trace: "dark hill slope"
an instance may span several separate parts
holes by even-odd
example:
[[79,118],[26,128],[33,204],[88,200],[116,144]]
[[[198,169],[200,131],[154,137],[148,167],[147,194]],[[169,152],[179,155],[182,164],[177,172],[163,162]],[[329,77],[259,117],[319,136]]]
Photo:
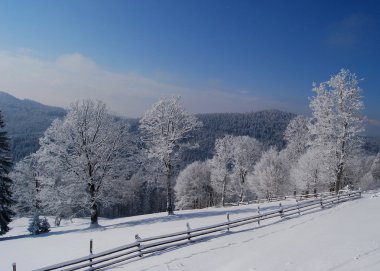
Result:
[[[267,146],[273,145],[280,149],[284,147],[286,143],[283,139],[283,135],[289,121],[297,115],[277,110],[264,110],[264,111],[245,113],[223,113],[197,114],[198,119],[203,122],[203,126],[200,130],[193,132],[191,142],[195,142],[199,144],[199,148],[186,151],[183,155],[183,166],[191,162],[198,160],[205,160],[211,158],[213,154],[215,139],[223,137],[226,134],[235,135],[246,135],[254,137],[259,140]],[[54,119],[59,118],[63,118],[67,111],[58,107],[47,106],[31,100],[22,100],[0,91],[0,109],[5,118],[6,128],[11,139],[12,157],[16,162],[31,153],[35,152],[39,148],[38,140]],[[364,147],[369,153],[376,154],[380,148],[380,137],[366,137]],[[138,119],[130,119],[131,126],[131,130],[138,134]]]
[[57,107],[47,106],[31,100],[22,100],[15,97],[4,92],[0,92],[0,109],[4,117],[6,126],[5,128],[11,140],[11,148],[13,160],[18,161],[29,154],[34,152],[39,148],[38,139],[42,136],[44,132],[50,125],[53,120],[57,118],[61,118],[67,113],[64,109]]
[[196,160],[204,160],[212,157],[214,147],[215,139],[220,138],[227,134],[238,136],[239,135],[247,135],[256,138],[267,146],[273,145],[280,149],[285,146],[285,142],[283,139],[284,132],[290,120],[296,116],[295,114],[274,110],[264,110],[264,111],[245,113],[222,113],[200,114],[197,115],[198,119],[203,122],[203,127],[199,130],[193,133],[192,141],[199,143],[199,148],[197,149],[186,151],[184,158],[185,162],[188,162]]

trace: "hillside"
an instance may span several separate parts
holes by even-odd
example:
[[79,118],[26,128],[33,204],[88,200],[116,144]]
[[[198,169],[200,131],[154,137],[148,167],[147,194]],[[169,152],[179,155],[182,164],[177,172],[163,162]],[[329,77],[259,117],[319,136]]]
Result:
[[[262,222],[260,228],[256,223],[232,229],[230,233],[216,232],[214,238],[207,239],[178,248],[172,249],[133,261],[128,264],[122,263],[108,270],[150,270],[154,271],[169,270],[197,271],[204,270],[311,270],[380,270],[380,237],[378,233],[380,226],[380,193],[375,194],[364,194],[363,198],[288,219],[275,218],[271,220]],[[193,229],[226,221],[226,215],[228,211],[232,220],[257,214],[257,204],[222,208],[209,208],[201,210],[178,211],[176,215],[170,216],[162,213],[115,219],[100,219],[101,228],[88,229],[89,219],[74,219],[73,224],[66,220],[61,227],[53,227],[50,233],[34,237],[28,235],[26,230],[28,219],[20,218],[11,223],[12,230],[5,236],[1,238],[0,254],[2,258],[0,265],[0,270],[11,270],[11,262],[16,262],[18,271],[29,270],[88,255],[90,238],[94,240],[94,253],[100,252],[133,242],[136,232],[143,238],[185,230],[187,221]],[[278,202],[260,204],[263,213],[278,207]],[[283,202],[283,206],[294,203],[291,199]]]
[[[203,122],[203,126],[200,130],[193,132],[191,142],[199,144],[199,148],[186,151],[183,155],[183,166],[197,160],[205,160],[211,158],[213,154],[215,139],[223,137],[225,134],[236,135],[246,135],[254,137],[259,140],[267,146],[273,145],[280,149],[284,147],[286,143],[283,138],[284,132],[290,120],[296,116],[295,114],[276,110],[264,110],[259,112],[239,113],[219,113],[197,114],[198,119]],[[0,91],[0,109],[4,116],[7,130],[11,139],[12,157],[16,162],[31,153],[35,152],[38,148],[38,140],[54,119],[61,118],[66,114],[66,110],[58,107],[49,106],[27,99],[21,100],[7,93]],[[364,147],[370,154],[376,154],[380,149],[380,137],[366,137]],[[138,134],[138,119],[130,119],[131,125],[131,129]]]
[[11,147],[12,157],[14,161],[18,161],[29,154],[35,152],[38,148],[38,139],[42,136],[44,132],[50,125],[53,120],[57,118],[61,118],[67,113],[64,109],[57,107],[47,106],[31,100],[23,100],[15,98],[15,97],[4,92],[0,92],[0,109],[5,119],[6,129],[11,140]]
[[247,135],[256,138],[267,146],[275,145],[281,150],[285,145],[286,143],[283,138],[284,132],[290,120],[297,115],[277,110],[262,110],[264,111],[245,113],[224,113],[196,114],[197,118],[203,123],[203,127],[200,130],[193,132],[191,141],[199,144],[199,148],[187,151],[183,157],[184,161],[189,162],[197,160],[203,160],[212,158],[214,148],[215,140],[222,137],[226,134],[237,136]]
[[[295,115],[295,114],[274,110],[265,110],[265,111],[246,113],[226,113],[198,114],[197,116],[204,124],[201,129],[193,133],[191,141],[199,144],[200,148],[188,151],[183,156],[185,164],[198,160],[204,160],[212,157],[215,139],[222,137],[226,134],[237,135],[247,135],[255,137],[267,145],[275,145],[280,148],[284,147],[283,133],[288,123]],[[55,118],[61,118],[67,113],[64,109],[57,107],[47,106],[34,101],[18,99],[4,92],[0,92],[0,109],[4,116],[6,124],[6,128],[12,141],[12,154],[14,161],[18,161],[30,153],[35,152],[38,148],[38,139],[49,126]],[[131,119],[132,129],[137,132],[138,126],[138,119]]]

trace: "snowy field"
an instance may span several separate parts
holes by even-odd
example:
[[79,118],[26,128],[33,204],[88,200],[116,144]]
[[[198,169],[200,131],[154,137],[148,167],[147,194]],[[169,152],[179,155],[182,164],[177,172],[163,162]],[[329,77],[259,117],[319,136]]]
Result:
[[[380,193],[376,194],[364,194],[362,199],[347,202],[337,206],[291,219],[267,221],[265,226],[258,228],[258,224],[234,229],[231,233],[221,233],[215,238],[210,238],[182,247],[172,249],[125,264],[114,266],[111,270],[130,271],[150,270],[154,271],[173,270],[193,271],[200,270],[380,270]],[[226,212],[230,213],[231,219],[241,218],[258,213],[256,204],[246,206],[222,208],[210,208],[202,210],[177,212],[175,216],[168,216],[164,213],[109,220],[104,219],[100,220],[101,228],[88,230],[89,220],[74,219],[73,223],[65,220],[62,227],[52,228],[50,233],[34,237],[30,236],[26,230],[28,220],[24,218],[18,219],[11,223],[12,230],[6,235],[0,238],[0,271],[12,270],[12,262],[17,262],[17,271],[30,270],[87,255],[89,250],[89,240],[94,239],[94,253],[99,252],[132,242],[136,233],[144,237],[185,230],[187,221],[194,228],[226,221]],[[278,202],[267,204],[261,204],[262,212],[278,207]],[[292,201],[284,201],[283,205],[292,204]]]

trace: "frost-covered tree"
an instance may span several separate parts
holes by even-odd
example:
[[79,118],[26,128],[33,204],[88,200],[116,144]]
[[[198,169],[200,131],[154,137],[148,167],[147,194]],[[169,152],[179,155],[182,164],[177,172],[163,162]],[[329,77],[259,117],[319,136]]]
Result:
[[304,154],[300,158],[294,166],[290,171],[290,178],[297,189],[305,192],[309,193],[315,190],[318,191],[323,191],[327,189],[333,177],[333,172],[328,170],[328,161],[325,159],[321,159],[321,157],[329,157],[316,148],[314,149],[310,149]]
[[233,136],[229,135],[226,135],[222,138],[220,138],[215,141],[215,153],[211,161],[212,173],[211,177],[213,186],[215,191],[220,194],[222,207],[225,205],[226,197],[229,196],[230,188],[230,178],[229,178],[233,171],[234,164],[233,155]]
[[127,126],[125,122],[116,119],[107,112],[106,106],[102,101],[95,102],[91,100],[84,100],[73,103],[66,117],[62,120],[55,120],[40,140],[41,147],[40,151],[46,155],[45,159],[49,161],[56,169],[60,174],[60,181],[62,185],[58,186],[61,189],[67,189],[70,193],[70,200],[75,202],[85,209],[89,211],[91,215],[91,225],[98,225],[99,205],[106,205],[113,201],[120,190],[116,185],[116,181],[120,178],[123,166],[123,158],[128,152],[129,143]]
[[360,151],[350,157],[350,158],[347,162],[346,171],[345,169],[344,179],[345,185],[351,185],[355,187],[356,188],[364,188],[364,187],[361,183],[361,181],[367,173],[371,174],[371,166],[372,166],[376,156],[370,155],[369,154],[362,151]]
[[233,163],[234,165],[233,170],[234,174],[237,178],[240,189],[239,194],[239,202],[243,201],[245,194],[247,177],[249,173],[253,171],[254,166],[261,156],[263,147],[261,143],[255,139],[251,137],[247,136],[238,136],[236,137],[232,137],[232,151]]
[[[76,196],[77,188],[74,184],[77,182],[68,179],[68,174],[63,172],[64,168],[55,163],[50,156],[45,154],[41,148],[40,150],[26,157],[15,165],[10,175],[14,182],[12,188],[14,197],[16,201],[15,208],[18,214],[23,215],[30,215],[34,216],[42,214],[56,216],[56,225],[59,225],[61,218],[65,217],[67,218],[73,215],[73,209],[82,210],[80,207],[81,200],[73,200]],[[63,175],[65,176],[65,183],[60,177]]]
[[364,190],[375,188],[379,183],[378,181],[374,179],[373,175],[369,172],[360,178],[359,183],[359,187]]
[[322,83],[318,86],[314,84],[313,90],[317,94],[310,100],[310,107],[312,110],[313,118],[309,126],[312,141],[310,142],[311,148],[321,148],[329,150],[333,161],[331,165],[334,171],[334,176],[335,190],[337,193],[343,185],[344,177],[344,172],[347,166],[347,162],[352,154],[360,147],[360,140],[359,136],[363,130],[363,119],[361,114],[363,107],[361,92],[356,75],[347,70],[343,69],[337,74],[331,77],[329,81]]
[[174,214],[174,172],[178,163],[180,153],[185,148],[192,147],[185,143],[190,136],[190,132],[201,127],[202,123],[197,120],[195,116],[188,114],[185,110],[181,102],[179,97],[166,97],[161,99],[148,110],[140,121],[140,130],[142,134],[142,138],[149,148],[148,152],[150,157],[158,159],[162,165],[162,171],[165,176],[166,181],[167,199],[167,211],[169,215]]
[[10,175],[13,180],[13,184],[12,189],[14,197],[16,201],[15,207],[19,215],[30,215],[36,212],[41,213],[43,199],[41,197],[41,178],[42,173],[40,167],[38,163],[38,155],[32,154],[20,161],[15,165]]
[[64,164],[51,153],[49,148],[41,148],[34,154],[37,159],[37,164],[39,173],[38,178],[40,185],[40,189],[38,193],[42,208],[42,214],[55,216],[55,225],[59,226],[62,218],[71,218],[80,215],[86,215],[89,213],[88,202],[88,195],[87,191],[83,189],[83,182],[80,182],[77,176],[74,172],[67,170],[67,166]]
[[284,167],[284,163],[279,153],[275,148],[271,147],[268,151],[264,152],[260,159],[254,167],[253,175],[251,184],[253,188],[260,197],[270,199],[274,197],[283,196],[286,192],[286,185],[285,181],[286,179]]
[[0,113],[0,235],[2,235],[9,231],[8,225],[11,221],[14,214],[10,207],[14,204],[14,200],[12,198],[12,192],[11,190],[12,180],[8,175],[10,171],[12,164],[10,157],[9,140],[7,136],[7,132],[3,130],[5,126],[1,112]]
[[372,189],[380,187],[380,155],[378,152],[377,156],[366,156],[362,157],[359,161],[355,160],[356,164],[357,171],[360,173],[355,176],[355,177],[360,180],[359,183],[359,187],[363,189]]
[[298,190],[297,189],[297,184],[294,182],[298,181],[291,177],[291,169],[296,167],[297,163],[301,156],[305,154],[309,141],[309,135],[308,124],[309,120],[303,116],[298,115],[290,121],[284,134],[284,139],[286,140],[287,144],[286,148],[280,151],[280,156],[285,164],[283,169],[287,172],[284,176],[288,177],[287,178],[286,182],[293,186],[294,191]]
[[287,142],[287,146],[284,151],[290,163],[293,164],[297,162],[298,160],[306,151],[309,140],[309,131],[308,126],[309,120],[303,116],[299,115],[290,121],[284,134],[284,138]]
[[175,187],[177,206],[180,209],[190,209],[203,208],[208,207],[213,205],[214,193],[211,184],[211,171],[208,161],[204,162],[196,161],[189,165],[183,170],[178,175]]

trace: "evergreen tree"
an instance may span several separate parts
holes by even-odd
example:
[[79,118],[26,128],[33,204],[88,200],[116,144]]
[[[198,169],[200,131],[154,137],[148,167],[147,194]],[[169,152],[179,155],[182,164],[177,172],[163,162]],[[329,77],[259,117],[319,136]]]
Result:
[[42,233],[46,233],[50,231],[50,225],[46,217],[42,218],[39,217],[39,213],[37,212],[36,211],[32,217],[31,216],[30,222],[28,227],[28,231],[33,235],[41,234]]
[[10,157],[9,140],[6,132],[1,130],[5,127],[5,125],[0,111],[0,174],[0,235],[5,234],[9,229],[8,225],[11,221],[11,217],[15,214],[10,208],[13,203],[12,196],[11,190],[12,180],[7,176],[11,168],[12,164]]

